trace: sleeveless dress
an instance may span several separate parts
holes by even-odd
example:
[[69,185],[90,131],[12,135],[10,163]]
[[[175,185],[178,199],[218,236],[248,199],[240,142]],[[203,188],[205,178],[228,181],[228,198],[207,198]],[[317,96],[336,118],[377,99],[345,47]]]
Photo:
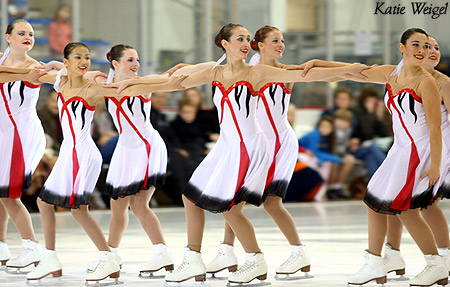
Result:
[[[446,149],[442,150],[446,152],[447,158],[445,165],[440,167],[443,169],[444,173],[439,191],[444,198],[450,198],[450,129],[449,114],[443,102],[441,104],[441,125],[442,137],[445,144]],[[442,86],[448,79],[446,75],[439,73],[437,79],[436,77],[436,82],[438,86],[439,90],[441,90]]]
[[[83,97],[75,96],[67,100],[64,99],[62,93],[58,91],[58,104],[59,114],[63,135],[63,139],[58,158],[54,166],[39,195],[42,200],[47,203],[66,208],[78,208],[82,205],[88,205],[92,194],[100,174],[102,163],[102,157],[91,136],[91,125],[95,110],[95,106],[90,106]],[[79,94],[85,93],[90,84],[88,84],[80,90]],[[55,85],[55,91],[59,88]]]
[[[256,119],[258,97],[249,81],[239,81],[226,88],[221,82],[216,80],[212,84],[213,100],[218,112],[220,127],[220,135],[217,143],[196,169],[182,193],[198,206],[214,213],[223,212],[228,210],[235,205],[243,201],[259,206],[263,200],[263,193],[270,162],[267,141]],[[216,72],[220,71],[224,66],[218,66]]]
[[[16,81],[14,82],[0,83],[1,102],[0,105],[0,150],[2,154],[0,164],[0,197],[5,198],[20,198],[23,191],[31,186],[31,177],[44,154],[46,143],[44,131],[40,120],[37,114],[36,105],[39,97],[40,85],[34,85],[25,81]],[[0,66],[3,62],[8,54],[6,51],[4,55],[0,60]]]
[[397,75],[391,76],[388,80],[384,102],[392,117],[394,137],[394,142],[384,161],[375,173],[369,182],[367,191],[364,201],[374,211],[385,214],[397,214],[408,209],[424,208],[432,204],[438,195],[439,188],[445,175],[446,148],[444,142],[442,145],[440,177],[437,183],[429,188],[429,178],[419,179],[431,163],[431,157],[429,135],[429,129],[421,99],[416,92],[421,81],[426,77],[432,77],[428,74],[425,74],[407,85],[401,85],[396,84]]
[[257,116],[258,122],[268,141],[271,162],[266,181],[264,196],[278,196],[284,198],[296,164],[298,152],[298,141],[295,133],[287,120],[287,113],[292,91],[287,89],[283,83],[268,83],[260,89],[259,93],[260,101],[258,104],[258,109]]
[[114,152],[110,164],[106,181],[106,192],[114,199],[131,195],[136,194],[141,190],[147,189],[151,186],[159,187],[163,185],[165,177],[167,164],[167,152],[165,144],[158,132],[153,127],[150,122],[151,102],[150,98],[147,99],[142,96],[136,97],[125,97],[120,100],[113,98],[105,98],[106,106],[113,119],[115,125],[120,135]]

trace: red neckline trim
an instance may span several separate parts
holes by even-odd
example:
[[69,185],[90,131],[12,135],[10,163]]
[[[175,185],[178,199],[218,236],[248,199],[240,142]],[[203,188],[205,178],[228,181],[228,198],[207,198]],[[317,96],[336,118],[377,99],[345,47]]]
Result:
[[273,85],[277,85],[281,87],[285,93],[290,94],[292,93],[292,89],[287,89],[284,83],[278,82],[270,82],[263,86],[259,91],[260,93],[264,93],[266,89]]
[[79,101],[83,103],[83,104],[88,110],[95,111],[95,106],[90,106],[84,98],[77,96],[71,98],[66,101],[64,99],[61,93],[59,91],[58,96],[61,100],[63,104],[63,105],[67,105],[71,102],[75,101]]
[[394,98],[404,92],[408,92],[414,99],[420,103],[422,103],[422,99],[418,96],[414,90],[409,88],[402,89],[397,92],[394,94],[393,95],[391,86],[387,83],[386,82],[386,87],[388,91],[389,95],[389,97]]
[[[104,98],[116,99],[118,103],[121,105],[126,99],[131,98],[128,96],[126,96],[122,98],[121,98],[120,102],[117,98],[113,97],[107,96]],[[147,103],[151,101],[151,96],[148,98],[143,97],[145,96],[140,95],[135,97],[138,98],[142,101],[142,102]]]
[[36,85],[26,81],[22,81],[26,86],[33,89],[36,88],[38,88],[42,85],[40,84]]
[[242,85],[246,86],[250,91],[252,95],[253,96],[257,96],[257,92],[256,94],[255,92],[252,85],[247,81],[239,81],[230,86],[228,89],[225,89],[225,88],[221,82],[217,81],[213,81],[212,84],[213,86],[217,86],[222,92],[222,94],[227,95],[236,87]]

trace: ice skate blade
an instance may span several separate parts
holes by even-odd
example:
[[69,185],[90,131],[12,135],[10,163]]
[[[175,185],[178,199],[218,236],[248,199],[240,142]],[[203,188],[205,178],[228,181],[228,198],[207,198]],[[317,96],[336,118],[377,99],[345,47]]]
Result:
[[314,278],[314,276],[309,274],[310,273],[306,272],[302,275],[304,276],[295,275],[295,273],[293,274],[276,274],[274,277],[276,280],[281,281],[301,280],[306,279]]
[[54,279],[50,280],[41,280],[45,278],[43,278],[35,280],[27,280],[26,284],[29,286],[47,286],[63,284],[67,283],[68,282],[64,280],[63,281],[61,277],[54,277]]
[[30,270],[26,270],[24,271],[20,270],[25,268],[8,267],[5,267],[4,272],[11,275],[25,275],[30,272],[32,271]]
[[[119,280],[118,278],[114,278],[114,281],[110,282],[91,281],[87,281],[85,282],[85,286],[90,287],[98,287],[111,286],[124,284],[124,282]],[[102,279],[105,280],[107,279]]]
[[150,272],[140,271],[139,276],[139,278],[144,279],[160,279],[165,277],[165,275],[163,274],[157,275],[153,274],[156,272]]
[[[366,283],[360,284],[351,284],[347,283],[346,287],[353,287],[358,286],[362,287],[363,285],[368,283],[367,281]],[[385,285],[386,284],[382,283],[378,285],[376,286],[378,287],[385,287]]]
[[252,283],[252,281],[251,281],[247,283],[242,283],[228,282],[226,286],[229,287],[249,287],[266,286],[271,285],[271,282],[261,281],[256,283]]
[[390,282],[402,281],[406,281],[410,280],[410,278],[403,275],[398,276],[400,277],[392,278],[388,278],[387,281]]
[[169,282],[165,281],[163,286],[166,287],[211,287],[211,285],[205,284],[204,281],[201,281],[197,283],[182,281],[184,282]]

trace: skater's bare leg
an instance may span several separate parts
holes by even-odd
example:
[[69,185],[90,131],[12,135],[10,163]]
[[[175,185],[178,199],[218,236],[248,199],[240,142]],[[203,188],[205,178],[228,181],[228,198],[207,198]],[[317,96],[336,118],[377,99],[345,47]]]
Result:
[[400,219],[416,243],[424,255],[437,255],[438,253],[434,236],[430,227],[425,221],[420,214],[418,209],[410,209],[405,211],[404,211],[399,215]]
[[381,252],[387,232],[387,215],[382,214],[378,213],[367,207],[368,217],[368,227],[369,245],[368,252],[374,255],[381,256]]
[[31,217],[29,213],[19,198],[1,198],[0,200],[5,208],[6,208],[7,212],[20,234],[22,239],[29,239],[36,242],[34,230],[32,224]]
[[39,210],[43,229],[45,241],[45,245],[46,249],[51,250],[55,250],[56,225],[55,213],[55,209],[54,205],[49,204],[41,200],[41,198],[37,198],[37,203]]
[[387,242],[392,248],[396,250],[400,250],[401,241],[403,229],[403,225],[398,215],[393,215],[391,216],[387,216],[388,220]]
[[72,215],[74,218],[81,226],[98,249],[100,251],[111,251],[108,245],[100,227],[96,221],[92,217],[88,211],[88,205],[82,205],[77,209],[72,209]]
[[128,208],[130,200],[130,197],[119,198],[120,197],[116,200],[112,199],[110,200],[111,212],[111,216],[109,229],[108,246],[115,248],[119,247],[123,234],[128,225],[129,221],[129,217]]
[[231,227],[233,231],[241,243],[246,253],[257,253],[261,252],[261,251],[257,243],[255,233],[253,227],[242,211],[245,202],[240,203],[240,204],[233,206],[230,210],[223,213],[225,219]]
[[138,194],[131,196],[130,201],[130,206],[132,211],[135,215],[139,221],[153,244],[165,244],[160,222],[158,218],[152,210],[150,209],[149,204],[151,198],[156,188],[152,186],[149,190],[141,190]]
[[430,227],[432,231],[435,238],[437,247],[442,248],[446,248],[450,247],[449,233],[449,229],[447,220],[442,210],[438,205],[438,200],[430,206],[425,209],[422,209],[421,213],[424,219]]
[[188,246],[187,246],[190,250],[199,252],[201,251],[202,239],[204,230],[205,222],[205,217],[204,210],[197,206],[191,201],[186,197],[182,194],[182,199],[184,204],[185,210],[187,229],[188,242]]
[[264,203],[264,207],[266,211],[271,217],[277,225],[284,235],[288,241],[290,245],[300,245],[302,244],[298,235],[293,217],[291,215],[285,207],[282,202],[282,198],[277,196],[268,196]]
[[9,217],[5,207],[3,205],[0,200],[0,241],[4,242],[6,238],[7,229],[8,221]]
[[225,221],[225,225],[224,238],[223,243],[229,245],[234,246],[235,238],[236,237],[232,229],[229,224]]

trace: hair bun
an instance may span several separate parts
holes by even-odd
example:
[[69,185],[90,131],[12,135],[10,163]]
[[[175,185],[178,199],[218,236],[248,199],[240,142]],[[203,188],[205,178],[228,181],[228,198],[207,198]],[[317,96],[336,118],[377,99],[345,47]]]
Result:
[[256,51],[258,51],[258,48],[256,44],[256,40],[254,39],[249,43],[251,44],[251,48]]
[[109,51],[106,55],[107,60],[110,62],[111,62],[111,51]]

